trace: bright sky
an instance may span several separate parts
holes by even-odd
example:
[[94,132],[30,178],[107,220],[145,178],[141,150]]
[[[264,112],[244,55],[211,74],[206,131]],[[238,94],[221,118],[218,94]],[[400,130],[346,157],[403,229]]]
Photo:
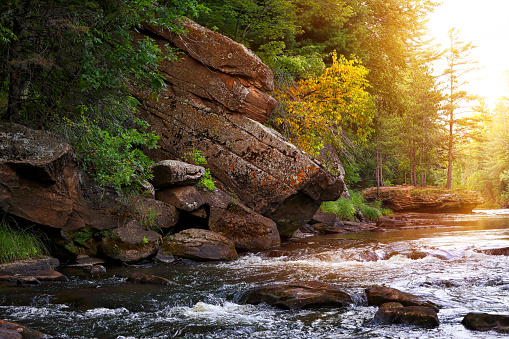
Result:
[[442,0],[442,5],[437,8],[434,13],[429,16],[430,21],[428,25],[431,34],[435,39],[435,43],[440,43],[443,49],[447,47],[448,42],[447,31],[453,27],[458,28],[460,40],[466,42],[471,42],[478,47],[472,51],[471,58],[478,61],[479,70],[470,73],[470,82],[466,90],[470,93],[486,97],[490,109],[494,109],[494,103],[498,97],[504,95],[509,96],[509,90],[503,76],[503,72],[509,69],[509,0]]

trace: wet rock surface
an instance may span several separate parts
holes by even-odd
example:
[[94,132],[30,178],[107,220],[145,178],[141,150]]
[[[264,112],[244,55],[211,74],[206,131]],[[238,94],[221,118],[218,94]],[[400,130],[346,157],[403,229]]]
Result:
[[382,305],[375,314],[373,322],[377,324],[400,324],[413,325],[423,327],[434,327],[439,326],[439,321],[437,313],[435,310],[429,307],[421,306],[409,306],[405,307],[401,305],[400,307],[394,307],[394,305],[386,305],[385,307]]
[[465,327],[471,330],[480,331],[491,331],[491,330],[502,333],[509,333],[509,315],[505,315],[482,313],[470,312],[463,318],[462,323]]
[[162,160],[152,166],[153,178],[151,182],[156,189],[178,186],[194,185],[198,183],[205,173],[205,168],[201,166],[197,166],[176,160]]
[[317,281],[302,282],[287,284],[276,284],[266,286],[249,291],[245,297],[246,304],[256,304],[265,303],[279,308],[292,310],[297,309],[319,307],[345,307],[353,303],[351,297],[340,289],[340,287],[333,285]]
[[149,275],[142,273],[137,272],[132,274],[127,277],[127,281],[132,283],[141,284],[149,284],[170,285],[175,285],[176,283],[166,278],[154,275]]
[[385,303],[392,302],[397,302],[405,306],[423,306],[428,307],[432,309],[437,312],[439,311],[439,307],[433,303],[422,298],[406,292],[403,292],[393,288],[382,286],[377,286],[375,287],[368,288],[365,290],[367,297],[368,305],[373,306],[380,306]]

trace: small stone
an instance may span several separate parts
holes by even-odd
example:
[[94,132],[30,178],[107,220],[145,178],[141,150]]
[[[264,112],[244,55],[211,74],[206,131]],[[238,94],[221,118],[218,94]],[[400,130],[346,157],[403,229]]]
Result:
[[[409,306],[407,307],[380,307],[374,317],[373,322],[380,324],[402,324],[413,325],[423,327],[435,327],[439,325],[438,315],[437,315],[436,311],[429,307],[421,306]],[[394,305],[399,303],[390,303]]]
[[168,285],[172,285],[176,284],[176,283],[168,279],[158,276],[153,275],[149,275],[142,273],[136,272],[138,273],[134,273],[128,277],[127,281],[132,283],[141,284],[153,284]]
[[491,330],[502,333],[509,333],[509,315],[503,315],[483,313],[479,313],[471,312],[466,315],[462,321],[462,324],[467,328],[471,330],[482,331],[489,331]]

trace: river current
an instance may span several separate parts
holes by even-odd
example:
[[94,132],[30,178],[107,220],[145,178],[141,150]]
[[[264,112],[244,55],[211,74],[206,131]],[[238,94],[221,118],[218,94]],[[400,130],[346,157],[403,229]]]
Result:
[[[108,269],[108,275],[101,277],[87,275],[77,269],[62,270],[71,280],[64,283],[47,283],[31,288],[16,287],[11,284],[0,285],[0,319],[15,321],[59,338],[318,338],[501,338],[507,336],[493,332],[473,332],[463,327],[461,321],[468,311],[509,314],[509,256],[482,254],[478,250],[509,247],[509,210],[494,210],[465,215],[428,215],[429,223],[437,224],[435,228],[395,230],[387,232],[370,232],[316,236],[293,240],[276,249],[260,253],[242,255],[235,262],[199,263],[191,265],[158,265]],[[356,304],[347,308],[323,308],[293,311],[280,310],[266,305],[243,305],[241,301],[244,293],[252,288],[272,283],[285,283],[305,280],[317,280],[338,285],[354,298]],[[399,325],[375,325],[370,322],[378,308],[366,305],[364,289],[376,285],[385,285],[423,297],[442,306],[439,313],[440,327],[429,329]],[[129,272],[141,272],[166,277],[178,283],[173,286],[129,284],[124,277]]]

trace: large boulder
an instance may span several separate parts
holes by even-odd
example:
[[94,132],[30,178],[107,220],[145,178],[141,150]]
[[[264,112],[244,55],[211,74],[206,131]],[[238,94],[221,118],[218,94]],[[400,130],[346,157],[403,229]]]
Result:
[[171,253],[176,256],[196,260],[233,260],[237,258],[237,253],[233,242],[220,234],[208,230],[198,229],[188,229],[167,237],[167,242],[162,247],[162,249]]
[[337,286],[317,281],[307,281],[303,282],[286,284],[275,284],[262,287],[249,291],[245,297],[247,304],[257,304],[264,303],[284,309],[297,309],[317,307],[346,307],[352,304],[353,302],[350,296],[344,292]]
[[368,305],[373,306],[380,306],[384,304],[384,303],[395,302],[401,303],[404,306],[420,306],[429,307],[438,312],[439,310],[438,306],[433,303],[422,298],[406,292],[403,292],[393,288],[382,286],[376,286],[374,287],[368,288],[365,290],[367,297]]
[[235,246],[238,250],[255,251],[261,251],[280,244],[280,237],[275,222],[253,211],[241,204],[230,203],[226,208],[214,207],[210,207],[209,225],[209,229],[225,236],[234,241]]
[[361,193],[368,201],[381,200],[384,206],[394,211],[401,212],[406,212],[410,211],[419,212],[432,212],[469,213],[477,206],[483,204],[484,200],[474,191],[457,191],[453,192],[447,189],[438,187],[424,187],[424,188],[409,186],[396,186],[394,187],[381,187],[379,195],[376,187],[366,189]]
[[108,258],[115,261],[120,261],[129,264],[134,264],[153,257],[157,254],[159,248],[159,244],[162,240],[161,236],[156,231],[148,230],[137,221],[133,220],[116,229],[109,235],[100,242],[102,253]]
[[197,25],[189,20],[184,20],[185,29],[188,33],[185,37],[160,29],[145,27],[159,42],[161,46],[168,44],[182,49],[181,62],[162,62],[159,67],[165,75],[166,87],[155,98],[148,90],[133,88],[132,92],[142,103],[139,114],[151,124],[153,131],[161,135],[160,144],[162,148],[154,157],[160,159],[165,155],[179,160],[187,153],[198,150],[202,153],[218,187],[233,193],[240,202],[257,212],[275,221],[281,236],[288,237],[297,229],[304,225],[315,213],[322,201],[337,199],[345,189],[342,177],[330,174],[318,161],[288,142],[276,132],[259,123],[266,120],[274,107],[274,100],[263,92],[273,87],[271,70],[255,56],[239,44]]

